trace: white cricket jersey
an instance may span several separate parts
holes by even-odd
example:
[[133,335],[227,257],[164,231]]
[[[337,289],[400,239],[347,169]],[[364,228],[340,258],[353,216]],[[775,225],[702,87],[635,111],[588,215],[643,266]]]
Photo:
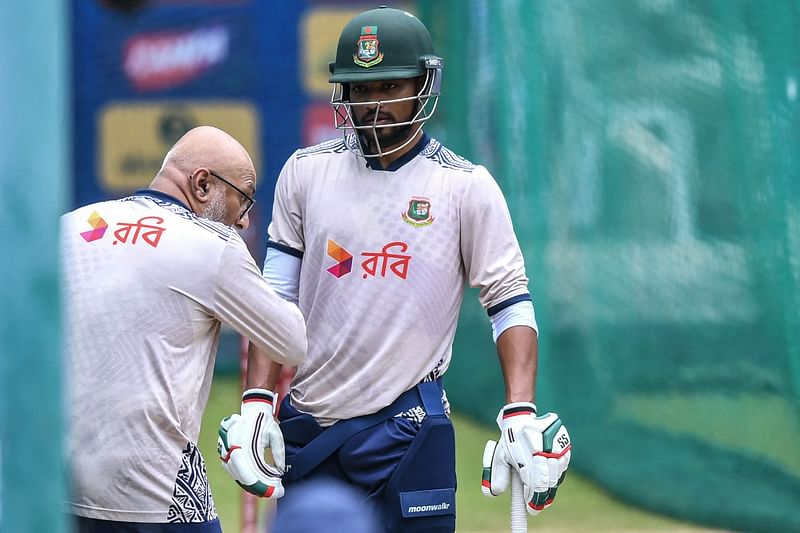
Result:
[[304,321],[298,307],[279,298],[265,282],[244,242],[233,228],[197,217],[173,197],[148,189],[125,199],[92,204],[66,214],[61,219],[61,255],[65,310],[69,431],[67,450],[71,473],[70,513],[103,520],[142,522],[203,522],[216,517],[202,458],[196,446],[201,420],[210,389],[221,324],[226,323],[267,351],[274,359],[293,365],[304,356],[306,347]]
[[393,166],[395,170],[374,170],[345,147],[345,142],[356,142],[352,136],[296,151],[285,164],[277,182],[272,222],[269,228],[269,245],[302,258],[298,302],[307,322],[308,357],[298,368],[292,383],[291,399],[296,408],[317,417],[324,426],[338,420],[374,413],[431,374],[441,376],[448,368],[465,283],[479,288],[480,303],[492,314],[516,302],[529,299],[524,263],[504,197],[488,170],[465,160],[427,136]]

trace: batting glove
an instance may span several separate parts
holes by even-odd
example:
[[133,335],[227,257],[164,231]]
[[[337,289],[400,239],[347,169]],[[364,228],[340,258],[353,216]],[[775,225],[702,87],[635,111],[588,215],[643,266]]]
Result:
[[[285,491],[280,478],[285,470],[285,453],[283,437],[277,422],[274,417],[277,401],[277,394],[264,389],[249,389],[242,395],[241,414],[234,414],[222,420],[219,430],[218,451],[224,470],[245,490],[260,497],[276,499],[282,497]],[[267,463],[264,456],[266,448],[271,448],[274,466]]]
[[497,419],[501,434],[499,442],[489,440],[484,448],[482,490],[486,496],[495,496],[507,489],[512,468],[518,472],[521,480],[528,513],[535,516],[554,501],[557,489],[564,479],[571,455],[570,438],[566,428],[554,412],[537,417],[535,405],[527,402],[509,403],[501,409]]

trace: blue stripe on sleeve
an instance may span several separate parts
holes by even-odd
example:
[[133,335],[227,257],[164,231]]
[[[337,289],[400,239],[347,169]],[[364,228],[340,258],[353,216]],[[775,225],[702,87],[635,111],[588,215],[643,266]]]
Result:
[[526,301],[533,301],[529,293],[525,293],[513,297],[506,300],[487,309],[487,313],[490,317],[501,311],[506,308],[519,302]]
[[279,251],[298,258],[302,260],[304,253],[288,246],[272,241],[267,241],[266,248],[273,248]]

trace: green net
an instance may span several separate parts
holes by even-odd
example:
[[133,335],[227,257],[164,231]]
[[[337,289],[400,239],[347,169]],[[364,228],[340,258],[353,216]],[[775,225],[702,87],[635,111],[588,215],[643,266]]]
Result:
[[[431,134],[493,172],[507,197],[527,262],[540,331],[539,409],[560,412],[574,440],[573,466],[630,502],[695,521],[745,531],[800,531],[800,315],[800,189],[798,155],[798,82],[800,78],[800,4],[794,1],[664,0],[601,3],[593,0],[481,1],[419,1],[419,15],[428,24],[445,62],[444,92]],[[491,422],[503,400],[501,379],[484,311],[467,295],[447,385],[453,404]]]
[[60,313],[58,278],[58,218],[63,211],[69,164],[66,129],[67,101],[65,69],[67,58],[66,1],[33,0],[26,2],[0,2],[0,21],[7,22],[0,36],[0,149],[0,248],[1,303],[0,317],[0,533],[65,533],[69,527],[63,513],[66,490],[63,440]]

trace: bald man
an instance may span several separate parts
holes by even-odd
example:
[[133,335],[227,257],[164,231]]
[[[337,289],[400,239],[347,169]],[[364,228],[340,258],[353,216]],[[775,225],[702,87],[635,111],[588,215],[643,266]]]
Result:
[[78,533],[109,532],[172,533],[221,531],[206,475],[205,464],[196,444],[202,415],[209,393],[221,326],[224,322],[264,350],[269,360],[291,365],[305,357],[306,344],[304,320],[297,306],[281,299],[268,285],[236,230],[246,228],[256,186],[256,173],[248,153],[234,138],[217,128],[201,127],[189,131],[171,148],[150,187],[128,197],[84,206],[61,217],[61,245],[65,314],[70,428],[67,447],[72,486],[69,503]]

